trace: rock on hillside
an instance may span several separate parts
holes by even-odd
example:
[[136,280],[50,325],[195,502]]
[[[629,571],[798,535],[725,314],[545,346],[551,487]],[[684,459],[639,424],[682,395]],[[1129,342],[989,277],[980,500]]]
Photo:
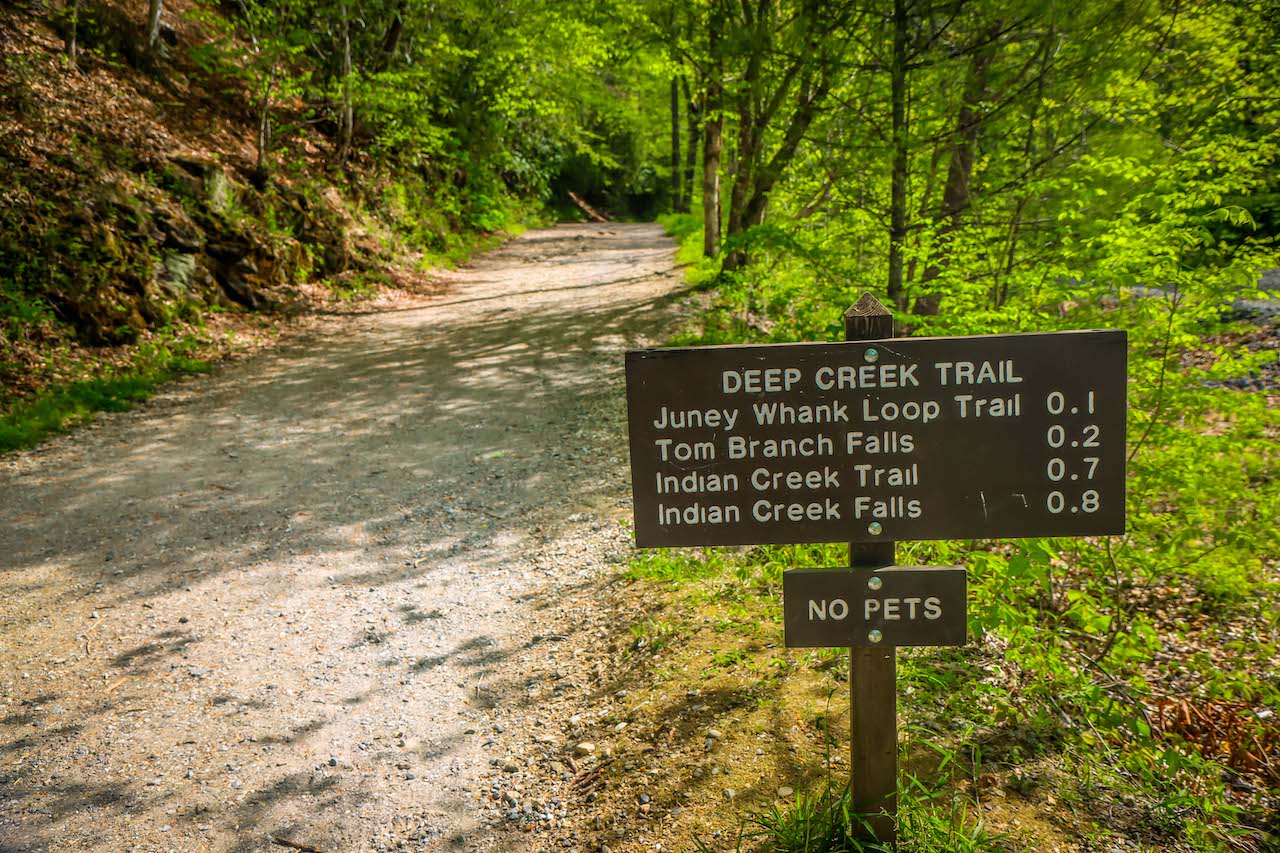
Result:
[[0,318],[9,338],[26,333],[22,305],[39,306],[86,344],[129,343],[147,330],[212,309],[277,307],[292,301],[292,286],[309,276],[338,273],[369,253],[353,245],[351,219],[323,174],[322,138],[294,137],[279,158],[295,167],[266,184],[254,180],[255,154],[248,96],[192,64],[190,47],[205,38],[200,26],[187,17],[191,3],[166,2],[172,47],[160,59],[138,53],[147,5],[81,0],[78,58],[73,65],[65,54],[66,21],[52,4],[11,4],[0,12],[0,270]]

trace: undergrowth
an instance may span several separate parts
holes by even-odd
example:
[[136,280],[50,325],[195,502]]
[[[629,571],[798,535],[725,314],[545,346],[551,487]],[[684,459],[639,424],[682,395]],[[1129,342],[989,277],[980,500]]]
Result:
[[[903,316],[921,334],[965,334],[1098,327],[1129,328],[1131,341],[1127,531],[1123,536],[899,543],[901,565],[961,565],[969,571],[970,643],[959,649],[899,650],[899,692],[904,723],[901,828],[903,850],[1005,850],[988,818],[1002,818],[1012,802],[1034,811],[1043,831],[1089,847],[1124,838],[1151,850],[1276,850],[1280,793],[1280,539],[1280,413],[1274,396],[1219,387],[1221,380],[1253,374],[1276,354],[1231,345],[1246,330],[1219,320],[1214,305],[1124,298],[1113,304],[1061,314],[1031,310],[929,320]],[[782,571],[792,567],[847,565],[844,546],[810,545],[638,553],[626,574],[685,612],[726,600],[745,611],[721,640],[728,647],[780,631]],[[751,271],[721,279],[705,321],[677,336],[676,344],[838,339],[840,310],[856,293],[797,299],[798,281]],[[857,824],[837,780],[747,817],[741,849],[780,851],[862,850],[844,832]],[[699,235],[692,218],[671,217],[665,224],[696,255]],[[822,650],[807,657],[809,667],[836,675],[843,652]]]
[[210,363],[192,355],[196,346],[194,338],[163,335],[141,345],[131,367],[124,369],[108,369],[100,376],[55,386],[13,403],[0,416],[0,453],[33,446],[49,436],[90,420],[101,411],[125,411],[137,403],[149,399],[160,385],[179,376],[207,372]]
[[[896,846],[876,842],[866,818],[853,809],[850,789],[844,782],[828,779],[814,792],[796,792],[791,802],[775,804],[763,811],[749,814],[737,834],[734,851],[768,851],[772,853],[924,853],[981,853],[1006,850],[1004,835],[990,832],[978,821],[972,820],[977,807],[973,801],[941,786],[908,776],[899,792],[899,829],[902,841]],[[696,849],[708,853],[712,850],[701,838],[695,838]]]

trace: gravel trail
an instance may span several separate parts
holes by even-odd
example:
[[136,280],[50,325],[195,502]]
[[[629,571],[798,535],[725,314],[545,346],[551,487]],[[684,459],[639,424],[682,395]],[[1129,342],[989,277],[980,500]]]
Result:
[[266,354],[173,386],[150,404],[0,462],[0,851],[585,850],[567,790],[590,756],[574,755],[577,708],[599,700],[583,638],[602,635],[591,592],[630,548],[621,520],[629,516],[621,355],[669,323],[680,282],[670,242],[655,225],[609,225],[534,231],[450,277],[452,290],[424,307],[342,318]]

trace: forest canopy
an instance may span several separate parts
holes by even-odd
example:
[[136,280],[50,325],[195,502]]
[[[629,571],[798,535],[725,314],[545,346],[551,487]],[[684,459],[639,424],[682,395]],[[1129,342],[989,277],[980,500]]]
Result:
[[991,0],[611,0],[479,3],[474,0],[246,0],[151,2],[142,28],[131,34],[123,11],[105,0],[74,0],[48,12],[74,67],[95,51],[116,54],[170,86],[197,73],[211,89],[237,100],[252,142],[254,181],[297,175],[316,159],[360,182],[373,173],[393,176],[445,213],[450,229],[499,230],[522,199],[572,217],[597,207],[623,219],[685,213],[679,229],[701,228],[702,251],[721,286],[735,281],[741,316],[765,315],[770,335],[792,336],[867,288],[915,316],[992,311],[1016,325],[1006,306],[1124,299],[1135,287],[1190,294],[1247,287],[1270,256],[1277,226],[1277,42],[1280,8],[1271,3]]
[[733,275],[744,316],[762,315],[773,337],[815,332],[812,311],[826,316],[867,288],[914,315],[993,313],[1015,326],[1019,307],[1122,300],[1139,288],[1213,297],[1250,284],[1270,256],[1277,225],[1277,9],[1265,3],[895,1],[883,2],[598,0],[590,3],[244,2],[229,20],[256,45],[240,65],[267,114],[274,102],[299,95],[330,123],[338,160],[355,155],[421,169],[457,186],[470,223],[484,226],[502,194],[533,196],[572,212],[569,193],[617,216],[649,218],[662,211],[699,214],[703,247],[723,286]]

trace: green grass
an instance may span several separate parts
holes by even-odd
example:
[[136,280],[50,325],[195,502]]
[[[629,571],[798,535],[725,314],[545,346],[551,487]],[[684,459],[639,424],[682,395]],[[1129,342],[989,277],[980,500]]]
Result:
[[45,391],[14,404],[0,418],[0,453],[33,446],[46,438],[88,421],[101,411],[123,411],[153,396],[159,385],[178,376],[206,372],[211,368],[207,362],[179,351],[186,348],[180,345],[173,349],[163,344],[151,344],[141,348],[133,368],[98,378],[79,381]]
[[[860,853],[884,848],[857,840],[857,829],[861,824],[860,816],[853,812],[848,787],[829,783],[816,793],[797,792],[793,802],[786,805],[775,805],[766,811],[749,817],[739,833],[736,850],[764,848],[772,853]],[[699,851],[711,851],[700,839],[694,839]]]
[[[1151,850],[1277,849],[1274,830],[1280,778],[1231,747],[1274,736],[1276,723],[1262,710],[1280,707],[1276,613],[1280,611],[1280,413],[1264,394],[1214,387],[1207,381],[1247,374],[1275,354],[1219,343],[1250,329],[1222,324],[1205,312],[1158,323],[1150,302],[1136,302],[1096,316],[1073,315],[1072,324],[1130,328],[1127,533],[1115,537],[899,543],[899,564],[965,565],[970,580],[969,646],[900,652],[899,686],[905,723],[900,850],[1008,850],[984,826],[982,806],[1038,808],[1065,819],[1055,830],[1066,841],[1105,847],[1122,837]],[[740,606],[757,611],[724,623],[724,648],[736,648],[751,634],[748,626],[779,618],[781,573],[785,568],[844,564],[845,552],[837,545],[639,552],[626,575],[683,608]],[[813,286],[785,269],[755,269],[718,279],[711,309],[671,344],[835,339],[839,310],[857,295],[852,290],[798,304],[797,288]],[[753,851],[849,851],[861,849],[840,833],[852,824],[847,802],[829,785],[748,817],[744,831]],[[948,329],[922,329],[917,334],[1052,330],[1062,324],[1026,309],[1016,330],[951,315]],[[672,216],[661,221],[686,249],[694,271],[711,269],[696,259],[700,238],[696,218]],[[1214,722],[1202,736],[1172,729],[1168,702],[1182,703]],[[817,651],[803,665],[839,680],[841,658]],[[1243,793],[1226,782],[1245,775],[1257,793]],[[987,800],[992,784],[1012,793]],[[981,758],[982,772],[957,773]]]
[[[678,241],[677,263],[685,266],[685,279],[696,288],[706,288],[714,285],[719,278],[721,270],[721,262],[719,258],[709,259],[703,256],[703,239],[701,218],[689,214],[663,214],[658,217],[658,221],[664,228],[667,233]],[[684,341],[676,340],[671,345],[680,345]]]
[[[899,789],[899,836],[896,848],[874,841],[866,817],[853,809],[849,787],[842,781],[828,779],[813,793],[797,792],[791,801],[748,816],[738,833],[735,850],[768,853],[886,853],[895,849],[901,853],[1003,853],[1008,849],[1001,835],[987,831],[976,816],[981,811],[972,798],[954,793],[945,787],[927,783],[906,775]],[[698,851],[712,850],[700,838],[694,838]]]
[[631,625],[630,630],[633,638],[632,649],[637,653],[642,653],[650,655],[657,653],[679,637],[680,633],[680,626],[662,619],[649,619],[642,622]]

